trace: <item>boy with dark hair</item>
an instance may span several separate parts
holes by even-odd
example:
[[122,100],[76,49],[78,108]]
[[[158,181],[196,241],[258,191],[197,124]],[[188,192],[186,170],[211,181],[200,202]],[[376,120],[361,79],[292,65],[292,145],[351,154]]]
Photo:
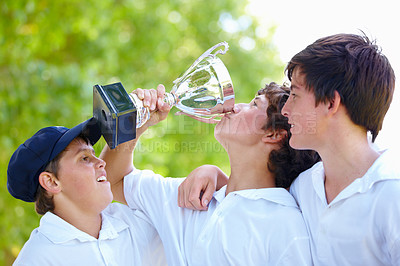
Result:
[[397,221],[400,217],[400,172],[397,154],[389,150],[381,153],[372,148],[368,140],[367,132],[371,131],[373,141],[382,127],[383,120],[392,100],[395,84],[395,76],[388,60],[381,52],[378,47],[365,36],[349,34],[338,34],[319,39],[292,58],[286,68],[288,77],[291,81],[291,95],[282,110],[282,114],[288,117],[292,134],[290,145],[296,149],[314,149],[320,154],[322,161],[300,175],[292,185],[290,191],[297,201],[310,232],[313,261],[317,265],[400,265],[400,226]]
[[[392,100],[395,84],[394,72],[387,58],[383,55],[378,47],[365,36],[349,34],[338,34],[319,39],[293,57],[286,68],[288,77],[291,81],[291,94],[281,112],[289,119],[291,136],[289,144],[296,149],[311,149],[318,152],[322,160],[310,169],[300,174],[290,187],[290,191],[301,208],[311,239],[312,258],[315,265],[400,265],[400,226],[398,222],[400,215],[400,166],[397,151],[388,150],[381,153],[372,148],[369,142],[367,133],[370,132],[374,141],[382,126],[383,120]],[[208,181],[204,179],[204,174],[211,172],[206,169],[195,178],[186,180],[184,190],[192,192],[183,195],[182,206],[198,209],[205,208],[198,199],[200,189],[207,186]],[[222,181],[226,177],[219,171]],[[205,193],[203,197],[210,197]]]
[[113,198],[105,169],[105,162],[95,156],[92,146],[100,139],[100,132],[96,121],[92,118],[70,129],[63,127],[49,127],[43,128],[17,148],[10,160],[7,173],[8,179],[7,187],[11,195],[26,202],[35,202],[37,212],[43,216],[40,221],[40,226],[34,230],[13,265],[152,265],[156,264],[165,265],[164,251],[158,235],[142,212],[134,211],[119,203],[110,204]]

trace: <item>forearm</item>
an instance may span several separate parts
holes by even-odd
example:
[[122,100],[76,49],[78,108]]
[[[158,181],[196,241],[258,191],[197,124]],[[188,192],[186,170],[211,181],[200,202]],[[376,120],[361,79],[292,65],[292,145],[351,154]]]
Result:
[[158,123],[166,118],[170,109],[169,105],[162,101],[165,93],[165,89],[163,85],[159,85],[156,90],[146,90],[138,89],[134,92],[138,95],[139,99],[143,101],[144,106],[149,108],[150,114],[150,119],[141,127],[136,130],[136,139],[118,145],[115,149],[110,149],[107,145],[100,154],[100,158],[106,162],[107,179],[111,183],[111,187],[115,200],[126,203],[124,192],[124,177],[133,170],[133,154],[137,141],[147,128]]
[[135,139],[121,144],[114,149],[110,149],[108,145],[104,147],[99,157],[107,163],[105,168],[107,173],[107,178],[112,186],[122,181],[124,176],[130,173],[133,169],[133,152],[135,148],[137,142],[140,137],[148,127],[145,125],[137,130]]
[[143,127],[137,130],[135,139],[121,144],[114,149],[110,149],[108,145],[104,147],[99,157],[104,160],[106,163],[107,180],[110,182],[113,195],[113,200],[120,202],[124,204],[127,204],[125,197],[124,190],[124,177],[128,174],[133,170],[133,152],[137,142],[143,132],[148,128],[145,124]]

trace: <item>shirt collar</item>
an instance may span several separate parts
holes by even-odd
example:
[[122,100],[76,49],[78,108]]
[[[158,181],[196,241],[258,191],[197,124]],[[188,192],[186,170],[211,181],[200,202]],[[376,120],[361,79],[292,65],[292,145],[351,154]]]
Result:
[[[97,239],[90,235],[78,229],[58,216],[48,211],[40,220],[40,225],[38,230],[51,241],[56,244],[64,243],[75,239],[81,242],[93,241],[97,241]],[[104,212],[101,213],[102,219],[102,226],[99,235],[99,240],[112,239],[118,237],[118,233],[125,229],[129,227],[125,222],[117,218],[110,216]]]
[[[295,200],[287,190],[283,188],[274,187],[274,188],[250,189],[235,191],[231,192],[228,196],[231,194],[233,195],[235,194],[247,199],[253,200],[257,200],[262,199],[282,205],[292,207],[299,208]],[[225,199],[225,195],[227,186],[226,185],[219,190],[215,192],[213,196],[218,203],[221,203]]]
[[381,152],[381,154],[378,158],[363,177],[366,183],[371,183],[371,185],[376,182],[385,180],[396,179],[400,179],[400,166],[397,153],[393,149],[389,149]]
[[[351,196],[356,193],[364,193],[368,191],[372,188],[375,183],[387,180],[400,180],[400,165],[396,156],[395,152],[391,150],[386,150],[381,152],[381,154],[375,161],[372,165],[362,177],[355,180],[338,195],[330,204],[332,204],[340,200]],[[315,165],[311,168],[312,174],[312,179],[314,188],[319,197],[322,201],[326,203],[325,188],[324,186],[325,176],[323,164],[324,163],[320,162]]]
[[327,204],[325,192],[324,182],[325,180],[325,176],[323,164],[322,162],[318,162],[310,169],[311,173],[311,176],[314,189],[316,192],[321,201]]
[[102,227],[100,231],[99,238],[100,240],[109,239],[113,239],[118,237],[118,233],[130,227],[129,226],[129,225],[122,220],[116,217],[110,215],[104,212],[102,212]]
[[395,154],[390,150],[384,150],[381,154],[375,161],[372,165],[364,175],[364,176],[355,180],[350,186],[354,187],[352,189],[354,193],[357,192],[364,193],[371,189],[375,183],[387,180],[391,180],[400,179],[400,166],[397,158]]

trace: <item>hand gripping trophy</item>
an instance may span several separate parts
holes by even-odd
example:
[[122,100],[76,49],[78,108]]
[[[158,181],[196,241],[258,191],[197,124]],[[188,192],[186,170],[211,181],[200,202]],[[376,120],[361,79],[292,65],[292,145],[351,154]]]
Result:
[[[229,74],[224,64],[217,56],[219,54],[225,54],[228,49],[228,43],[222,42],[205,51],[189,68],[183,75],[174,81],[174,85],[170,93],[166,93],[164,99],[171,107],[175,106],[187,115],[197,120],[208,123],[216,123],[223,114],[232,111],[234,104],[234,92],[232,82]],[[149,109],[143,106],[142,102],[135,93],[127,94],[121,83],[116,83],[104,86],[95,85],[93,89],[93,114],[99,123],[101,128],[102,134],[110,148],[114,148],[121,143],[134,139],[136,136],[136,129],[142,126],[149,119],[150,115]],[[223,45],[224,50],[220,49],[214,53],[212,52]]]

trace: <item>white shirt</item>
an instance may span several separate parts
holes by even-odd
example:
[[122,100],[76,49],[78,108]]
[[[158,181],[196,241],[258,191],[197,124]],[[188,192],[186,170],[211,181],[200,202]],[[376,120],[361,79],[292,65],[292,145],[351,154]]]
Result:
[[300,212],[295,201],[287,190],[280,188],[254,189],[231,192],[225,197],[226,187],[216,192],[208,207],[208,211],[194,211],[177,207],[177,200],[178,187],[182,180],[173,178],[164,178],[148,170],[143,171],[135,169],[132,173],[126,176],[124,180],[124,188],[125,198],[129,206],[143,211],[153,223],[159,234],[164,244],[168,265],[294,265],[311,265],[311,259],[308,234]]
[[33,230],[29,239],[25,244],[14,264],[15,265],[82,265],[86,266],[111,265],[121,266],[128,265],[166,265],[164,251],[160,240],[154,228],[148,221],[145,215],[139,211],[133,210],[126,206],[118,203],[111,203],[102,213],[102,225],[98,240],[84,232],[79,230],[59,217],[49,211],[41,218],[39,227]]
[[342,191],[331,203],[327,204],[324,185],[325,174],[322,162],[318,163],[308,170],[302,173],[293,183],[290,190],[300,206],[310,234],[313,260],[316,265],[400,265],[400,159],[387,150],[378,158],[363,177],[357,179]]

